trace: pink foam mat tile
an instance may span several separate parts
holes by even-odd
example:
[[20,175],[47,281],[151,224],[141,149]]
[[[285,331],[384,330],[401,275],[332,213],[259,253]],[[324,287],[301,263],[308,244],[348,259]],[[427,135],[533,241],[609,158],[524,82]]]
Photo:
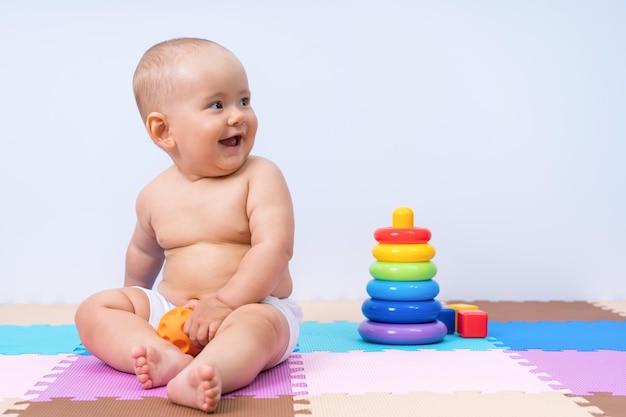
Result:
[[357,395],[373,392],[389,392],[393,394],[404,394],[410,392],[427,392],[450,393],[457,391],[478,391],[486,393],[505,391],[519,391],[533,393],[556,391],[568,392],[547,375],[536,372],[529,366],[521,366],[501,350],[483,351],[442,351],[426,350],[417,352],[397,351],[390,350],[381,352],[367,352],[355,351],[344,353],[317,352],[302,354],[307,395],[316,395],[335,392]]
[[299,354],[294,354],[284,362],[262,373],[248,386],[236,391],[227,394],[222,397],[227,398],[232,398],[240,396],[251,396],[257,398],[276,398],[282,395],[293,395],[294,389],[298,392],[306,392],[296,387],[301,384],[297,377],[294,381],[292,374],[300,372],[301,366],[301,358]]
[[520,363],[524,362],[538,371],[557,381],[574,395],[585,396],[597,392],[605,392],[620,396],[626,396],[626,352],[609,350],[587,351],[575,351],[571,350],[559,351],[526,350],[528,351],[509,351],[510,356],[518,358]]
[[0,368],[2,376],[0,379],[0,400],[15,398],[20,398],[24,400],[29,400],[37,397],[44,388],[40,385],[42,381],[51,382],[66,369],[67,364],[71,361],[73,355],[43,355],[28,354],[24,355],[0,355]]

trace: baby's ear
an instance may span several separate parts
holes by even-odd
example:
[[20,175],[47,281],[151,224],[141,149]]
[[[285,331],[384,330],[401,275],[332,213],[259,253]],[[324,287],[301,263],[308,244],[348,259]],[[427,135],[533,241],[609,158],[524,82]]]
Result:
[[151,112],[146,119],[146,128],[153,142],[164,150],[169,151],[175,148],[176,144],[169,131],[169,127],[167,117],[161,113],[157,112]]

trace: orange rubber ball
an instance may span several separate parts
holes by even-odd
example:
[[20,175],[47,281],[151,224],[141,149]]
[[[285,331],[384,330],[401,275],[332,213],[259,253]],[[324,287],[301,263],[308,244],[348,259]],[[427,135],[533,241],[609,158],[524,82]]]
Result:
[[170,342],[179,348],[184,353],[191,355],[195,357],[201,350],[192,343],[188,336],[184,333],[183,328],[185,322],[192,313],[192,309],[181,307],[175,307],[164,315],[161,319],[157,330],[157,334],[164,339]]

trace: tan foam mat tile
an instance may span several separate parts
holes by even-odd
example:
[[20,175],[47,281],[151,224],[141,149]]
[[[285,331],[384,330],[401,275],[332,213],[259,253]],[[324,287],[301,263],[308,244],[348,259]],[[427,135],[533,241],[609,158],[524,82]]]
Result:
[[482,310],[487,312],[490,321],[500,322],[517,321],[533,322],[544,321],[564,322],[571,321],[597,321],[601,320],[620,321],[626,321],[626,317],[620,315],[611,311],[599,307],[585,301],[526,301],[522,302],[508,301],[488,301],[484,300],[466,301],[461,301],[455,300],[446,302],[450,304],[463,303],[476,305]]
[[23,399],[9,398],[4,399],[0,398],[0,416],[5,417],[9,416],[10,417],[16,417],[18,412],[24,411],[28,405],[28,403],[25,403]]
[[593,305],[599,308],[610,311],[621,316],[626,316],[626,300],[622,300],[620,301],[602,301],[592,302]]
[[361,306],[364,300],[351,300],[349,301],[297,301],[303,310],[304,317],[303,321],[328,322],[342,321],[357,322],[362,322],[365,318],[361,311]]
[[61,304],[0,304],[0,325],[25,325],[46,324],[53,325],[74,324],[74,315],[77,305]]
[[375,393],[353,396],[342,394],[327,394],[320,396],[306,397],[310,404],[296,404],[296,414],[310,412],[311,417],[378,417],[383,416],[406,417],[424,416],[437,417],[589,417],[602,415],[602,411],[588,404],[584,399],[571,397],[555,392],[549,392],[538,394],[527,394],[519,392],[505,392],[493,394],[484,394],[477,392],[460,392],[452,394],[422,393],[413,393],[405,395],[393,395],[385,393]]

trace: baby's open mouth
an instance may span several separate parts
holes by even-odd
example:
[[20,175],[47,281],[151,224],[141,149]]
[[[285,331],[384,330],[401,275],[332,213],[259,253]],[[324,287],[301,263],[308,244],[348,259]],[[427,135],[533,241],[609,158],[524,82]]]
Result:
[[220,140],[219,143],[225,146],[232,147],[240,145],[241,137],[242,136],[238,135],[226,139]]

